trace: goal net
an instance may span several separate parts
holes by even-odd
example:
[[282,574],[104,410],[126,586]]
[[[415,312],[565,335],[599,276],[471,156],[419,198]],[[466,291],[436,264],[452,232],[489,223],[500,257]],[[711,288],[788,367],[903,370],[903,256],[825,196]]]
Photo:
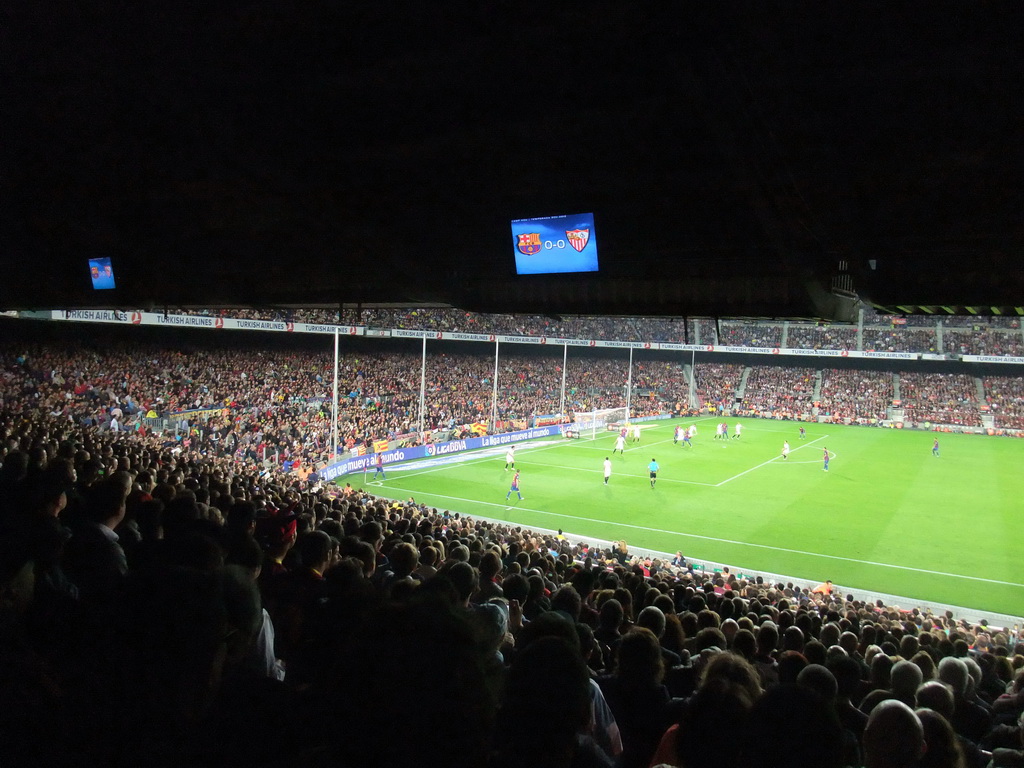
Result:
[[598,433],[611,429],[617,430],[628,423],[628,410],[624,407],[619,408],[601,409],[584,413],[574,413],[573,429],[581,436],[596,437]]

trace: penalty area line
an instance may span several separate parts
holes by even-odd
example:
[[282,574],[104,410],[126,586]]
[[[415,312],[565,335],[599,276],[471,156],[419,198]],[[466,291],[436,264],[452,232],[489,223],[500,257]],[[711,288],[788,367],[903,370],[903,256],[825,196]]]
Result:
[[[773,457],[773,458],[759,464],[718,483],[715,487],[719,487],[725,484],[756,470],[775,462],[780,461],[779,457]],[[828,434],[806,443],[790,451],[791,454],[803,448],[808,447],[816,442],[829,438]]]

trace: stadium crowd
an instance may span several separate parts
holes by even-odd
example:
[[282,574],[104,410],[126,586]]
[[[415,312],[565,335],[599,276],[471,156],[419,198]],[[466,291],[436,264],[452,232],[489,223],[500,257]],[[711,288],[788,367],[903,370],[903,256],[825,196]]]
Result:
[[944,350],[956,354],[988,355],[993,356],[1024,356],[1024,341],[1019,331],[994,330],[986,325],[977,329],[948,331],[944,331]]
[[681,318],[614,318],[590,316],[567,316],[560,318],[536,315],[483,314],[445,307],[404,307],[400,308],[370,308],[348,311],[317,309],[249,309],[242,308],[220,310],[198,309],[175,310],[180,313],[207,316],[212,315],[284,322],[289,321],[319,324],[357,325],[371,328],[536,336],[603,340],[656,341],[691,343],[693,332],[687,333],[687,323],[695,321]]
[[1002,329],[1020,329],[1020,317],[996,316],[980,317],[976,315],[909,315],[902,317],[897,317],[884,314],[867,309],[864,315],[864,325],[890,326],[895,327],[901,326],[934,328],[939,323],[945,328],[973,328],[979,330],[985,326]]
[[698,318],[694,320],[699,334],[699,343],[706,344],[716,345],[721,343],[718,333],[718,327],[719,323],[712,319],[706,318]]
[[1014,429],[1024,429],[1024,379],[1013,377],[1001,377],[991,376],[985,378],[984,385],[987,403],[998,427]]
[[393,502],[273,472],[265,475],[254,462],[168,451],[154,436],[100,430],[36,413],[4,418],[0,473],[0,609],[0,764],[7,766],[407,766],[726,766],[956,766],[1012,765],[1023,757],[1020,726],[1024,703],[1024,644],[1018,631],[859,601],[832,588],[697,572],[681,553],[667,560],[635,556],[624,541],[606,548],[514,526],[469,519],[410,501]]
[[836,369],[825,369],[823,373],[820,395],[819,415],[834,423],[873,423],[886,418],[888,408],[892,405],[894,396],[893,377],[890,372],[882,372]]
[[[252,319],[366,326],[372,328],[506,334],[602,340],[643,341],[762,347],[785,347],[803,349],[857,349],[857,329],[855,325],[789,323],[783,344],[783,323],[776,321],[717,320],[705,318],[618,318],[579,316],[552,317],[535,315],[481,314],[444,307],[406,307],[351,310],[301,309],[276,309],[174,310],[185,314],[218,315]],[[864,316],[863,350],[937,353],[939,346],[937,327],[943,327],[942,352],[953,355],[968,354],[1024,357],[1024,342],[1018,317],[912,316],[897,318],[867,310]]]
[[[153,417],[190,422],[179,447],[257,459],[268,457],[304,464],[323,462],[330,452],[333,358],[325,351],[304,349],[239,348],[215,344],[176,346],[100,340],[91,344],[75,339],[64,344],[10,346],[0,353],[4,381],[0,391],[0,407],[35,408],[62,418],[117,431],[154,429]],[[407,351],[354,349],[341,354],[339,377],[339,443],[346,450],[384,440],[419,440],[420,355]],[[831,420],[874,423],[892,402],[891,374],[832,370],[824,375],[817,414],[813,411],[815,369],[751,365],[741,407],[746,412],[789,418],[825,417]],[[426,358],[424,428],[437,441],[491,419],[494,387],[493,357],[452,348],[431,353]],[[563,358],[549,349],[526,354],[505,350],[500,357],[495,413],[498,430],[521,429],[534,416],[560,412]],[[968,375],[903,373],[902,404],[907,422],[980,426],[978,387]],[[592,356],[586,351],[567,357],[565,411],[569,414],[622,406],[630,373],[625,356]],[[690,405],[685,363],[637,353],[634,358],[631,405],[634,416],[687,411]],[[734,408],[745,365],[700,362],[695,366],[697,404]],[[1012,390],[1020,380],[1004,376],[997,393],[985,395],[1000,428],[1019,428],[1021,405]]]
[[934,329],[909,328],[905,327],[879,328],[866,328],[863,332],[863,349],[873,351],[896,352],[924,352],[933,353],[937,352],[937,335]]
[[981,425],[975,382],[972,377],[962,374],[947,374],[910,372],[900,374],[900,384],[901,404],[904,410],[904,420],[913,424],[937,423],[976,427]]
[[792,324],[788,328],[785,346],[789,348],[810,349],[834,349],[851,350],[857,347],[856,328],[848,326],[841,326],[835,325],[821,326],[796,325]]
[[[147,417],[168,417],[197,409],[205,412],[193,420],[182,447],[252,458],[274,457],[313,462],[325,459],[331,445],[330,415],[333,381],[333,359],[328,353],[192,346],[175,348],[119,342],[92,346],[73,342],[59,348],[25,345],[0,355],[4,378],[0,407],[36,408],[55,416],[112,431],[147,429]],[[339,361],[339,440],[347,449],[419,430],[420,355],[393,351],[347,353]],[[458,427],[491,420],[494,362],[487,356],[441,352],[426,357],[424,429],[446,435]],[[529,357],[507,354],[501,357],[496,415],[499,422],[524,422],[534,415],[557,413],[561,405],[562,357]],[[569,357],[566,369],[566,412],[577,412],[622,406],[628,377],[628,361],[615,359]],[[680,365],[650,361],[634,365],[635,415],[648,415],[673,409],[675,401],[687,390]]]
[[721,335],[718,342],[725,346],[737,346],[768,347],[775,348],[780,346],[782,341],[782,326],[751,323],[738,324],[734,323],[720,323]]
[[[401,766],[733,766],[1000,766],[1023,760],[1024,646],[1020,632],[868,603],[824,585],[774,583],[697,570],[682,554],[663,560],[633,555],[624,541],[610,548],[373,496],[260,462],[265,446],[311,463],[310,445],[323,444],[330,361],[320,352],[162,346],[95,338],[89,343],[4,345],[0,363],[0,754],[2,766],[315,766],[349,768]],[[384,352],[344,357],[345,423],[370,433],[404,427],[418,394],[419,357]],[[489,398],[493,363],[482,357],[443,354],[428,362],[431,422],[478,417],[477,398]],[[509,419],[549,407],[562,373],[543,358],[506,358],[500,412]],[[621,403],[626,361],[576,358],[566,370],[573,402],[587,409]],[[904,396],[934,409],[967,407],[973,379],[904,374]],[[147,414],[189,408],[217,411],[199,432],[172,439],[145,428]],[[698,393],[732,403],[744,366],[697,364]],[[804,396],[814,371],[775,370],[751,372],[756,391]],[[635,366],[636,390],[682,389],[682,367],[653,359]],[[875,409],[885,382],[827,371],[824,383]],[[986,392],[1020,398],[1020,383],[991,382]]]
[[722,404],[726,407],[730,407],[735,401],[736,393],[740,385],[744,369],[743,365],[711,363],[696,363],[694,373],[696,380],[696,389],[698,401],[705,406]]
[[811,412],[816,380],[816,370],[808,368],[799,368],[764,366],[751,366],[743,392],[741,411],[753,414],[769,415],[773,418],[796,419],[808,417]]

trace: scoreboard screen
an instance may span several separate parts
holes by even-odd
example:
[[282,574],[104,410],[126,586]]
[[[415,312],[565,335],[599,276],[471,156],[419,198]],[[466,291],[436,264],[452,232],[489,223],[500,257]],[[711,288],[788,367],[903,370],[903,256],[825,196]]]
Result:
[[597,241],[595,231],[593,213],[573,214],[511,220],[513,252],[514,252],[517,275],[563,273],[598,272]]
[[107,290],[116,288],[111,260],[109,257],[89,259],[89,270],[93,288],[97,290]]

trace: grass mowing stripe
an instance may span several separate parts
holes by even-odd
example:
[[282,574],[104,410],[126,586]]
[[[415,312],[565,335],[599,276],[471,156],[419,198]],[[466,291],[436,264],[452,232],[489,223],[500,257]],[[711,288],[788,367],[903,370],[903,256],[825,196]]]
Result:
[[[544,466],[562,470],[601,474],[603,477],[603,469],[584,468],[552,464],[545,464]],[[695,481],[682,480],[673,478],[663,478],[659,477],[658,482],[674,483],[703,486],[708,487],[718,487],[713,483],[706,483]],[[617,478],[641,478],[648,479],[650,475],[636,474],[631,474],[620,472],[611,475]]]
[[[612,521],[588,518],[579,516],[522,507],[517,504],[494,502],[448,496],[440,494],[427,493],[428,496],[445,499],[451,501],[464,502],[538,514],[573,519],[586,522],[616,525],[620,527],[716,542],[814,557],[913,572],[1016,587],[1022,587],[1024,584],[997,580],[956,573],[917,568],[890,563],[861,560],[840,556],[805,551],[748,542],[736,541],[697,534],[666,530]],[[387,489],[404,492],[413,492],[412,489],[387,486]]]

